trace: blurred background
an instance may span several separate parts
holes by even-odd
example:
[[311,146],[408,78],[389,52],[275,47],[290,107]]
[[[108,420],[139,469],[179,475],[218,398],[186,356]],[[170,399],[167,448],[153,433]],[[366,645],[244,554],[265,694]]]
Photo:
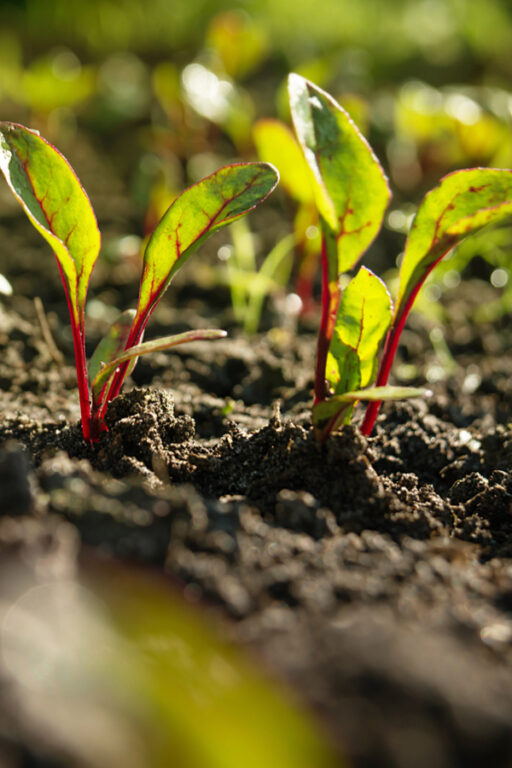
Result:
[[[382,238],[365,261],[381,273],[394,268],[415,207],[422,195],[450,170],[481,165],[509,167],[512,160],[512,10],[508,0],[305,0],[88,0],[4,0],[0,4],[0,117],[37,128],[70,158],[94,203],[103,233],[103,254],[111,270],[122,259],[118,272],[126,271],[131,258],[138,264],[142,241],[180,190],[228,161],[260,157],[280,163],[260,121],[271,116],[288,124],[286,74],[296,70],[330,92],[346,108],[367,137],[390,176],[394,195]],[[241,225],[227,242],[219,242],[216,257],[194,276],[198,282],[223,284],[236,321],[250,332],[260,327],[262,298],[273,295],[284,313],[306,313],[312,304],[318,235],[312,210],[288,168],[281,167],[282,185],[272,204],[275,216],[268,214],[257,235]],[[445,290],[457,288],[466,265],[493,290],[485,310],[474,309],[493,321],[512,307],[507,256],[512,240],[512,229],[505,227],[471,240],[437,270],[426,296],[434,306],[424,310],[440,314],[436,303]],[[255,296],[248,295],[247,276],[259,273]],[[297,298],[285,300],[291,289]],[[97,284],[105,279],[99,270]]]

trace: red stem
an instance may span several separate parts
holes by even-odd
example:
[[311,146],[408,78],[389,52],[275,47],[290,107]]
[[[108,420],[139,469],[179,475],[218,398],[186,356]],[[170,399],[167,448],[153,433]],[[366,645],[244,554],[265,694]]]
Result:
[[[398,346],[399,341],[410,307],[410,305],[400,316],[396,324],[388,332],[378,373],[376,380],[375,386],[386,386]],[[365,416],[361,428],[362,434],[369,436],[373,429],[382,401],[375,401],[369,403],[366,409]]]
[[[108,402],[118,396],[124,382],[130,362],[129,360],[121,365],[114,375],[112,382],[107,393],[100,406],[98,413],[94,414],[94,421],[102,425],[107,408]],[[136,325],[131,330],[124,347],[124,351],[139,343],[154,306],[153,306],[145,317],[140,318]]]
[[329,281],[329,268],[327,248],[325,237],[322,237],[322,313],[318,337],[315,379],[315,393],[314,404],[325,400],[328,394],[326,382],[326,370],[327,356],[335,324],[340,295],[340,291],[337,280]]
[[75,354],[75,361],[81,413],[82,427],[83,437],[86,442],[95,442],[98,437],[91,434],[91,413],[86,360],[85,351],[85,341],[83,331],[83,321],[80,328],[76,323],[72,315],[71,320],[73,337]]
[[[433,269],[442,259],[447,251],[446,251],[430,265],[420,281],[416,285],[412,291],[388,332],[380,365],[376,381],[375,386],[386,386],[398,346],[400,337],[413,304],[423,284],[430,273]],[[369,402],[366,410],[365,415],[361,428],[362,435],[370,436],[376,421],[382,401]]]
[[91,411],[88,384],[87,368],[85,350],[85,339],[83,309],[78,313],[79,317],[77,324],[74,308],[70,298],[68,285],[59,261],[57,260],[59,270],[64,287],[71,323],[73,339],[75,363],[80,405],[83,437],[85,441],[89,443],[97,441],[97,436],[91,435]]

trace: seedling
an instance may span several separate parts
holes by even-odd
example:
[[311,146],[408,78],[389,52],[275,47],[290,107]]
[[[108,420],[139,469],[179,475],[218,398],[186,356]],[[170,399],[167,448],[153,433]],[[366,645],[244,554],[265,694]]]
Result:
[[258,330],[264,303],[266,297],[283,290],[288,282],[292,265],[289,257],[294,243],[294,236],[289,234],[280,239],[265,257],[260,267],[257,266],[253,236],[245,220],[236,222],[230,228],[233,246],[226,263],[227,279],[230,289],[232,304],[235,318],[243,327],[244,333],[255,334]]
[[17,124],[0,122],[0,167],[12,192],[37,230],[47,241],[54,251],[66,295],[71,322],[84,439],[90,443],[97,441],[100,433],[106,430],[105,415],[108,403],[118,395],[126,377],[139,356],[179,345],[189,341],[221,338],[226,332],[219,330],[196,330],[143,343],[142,339],[148,320],[177,271],[201,243],[214,232],[242,217],[267,197],[277,184],[278,176],[274,168],[267,163],[240,163],[224,167],[182,192],[171,205],[155,229],[145,249],[137,308],[123,313],[111,327],[93,355],[87,371],[85,348],[85,301],[91,273],[100,251],[100,234],[92,206],[74,171],[60,152],[36,132]]
[[317,436],[323,440],[339,424],[350,422],[354,407],[360,399],[369,402],[361,430],[367,435],[371,433],[382,401],[424,395],[422,390],[387,385],[391,368],[408,314],[426,278],[438,263],[467,235],[512,214],[512,170],[479,168],[457,171],[445,177],[422,201],[410,228],[400,269],[398,295],[395,306],[383,281],[363,266],[341,294],[339,276],[353,268],[379,232],[391,194],[386,177],[371,149],[346,112],[325,92],[299,75],[291,74],[289,80],[290,107],[295,131],[310,171],[322,232],[322,315],[318,337],[313,422]]

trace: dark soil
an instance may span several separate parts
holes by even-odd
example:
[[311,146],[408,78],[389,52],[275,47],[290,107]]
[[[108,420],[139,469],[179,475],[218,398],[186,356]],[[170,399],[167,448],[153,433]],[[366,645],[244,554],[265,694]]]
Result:
[[[353,766],[439,767],[512,766],[512,437],[512,365],[509,326],[474,328],[453,309],[448,343],[459,364],[457,371],[435,384],[431,400],[385,406],[373,438],[364,439],[355,427],[347,427],[320,446],[308,426],[315,338],[310,334],[269,333],[247,340],[236,332],[228,339],[141,361],[133,374],[136,386],[113,402],[108,413],[109,430],[93,448],[85,445],[81,437],[73,368],[63,364],[45,340],[30,297],[42,291],[25,286],[0,304],[0,549],[3,557],[41,568],[40,554],[65,545],[71,525],[81,543],[67,552],[70,559],[94,556],[141,564],[166,573],[189,601],[203,603],[218,614],[228,638],[251,648],[274,675],[289,683],[326,723],[334,740]],[[16,765],[53,765],[51,744],[46,746],[48,763],[36,756],[31,734],[12,712],[0,730],[0,763],[13,755],[11,723],[19,732]],[[418,367],[418,384],[436,363],[422,327],[404,336],[404,358]],[[53,336],[71,361],[63,303],[50,281],[43,298]],[[194,326],[203,299],[196,296],[178,315],[167,308],[166,327]],[[8,687],[1,683],[0,712],[8,706]],[[23,234],[18,279],[28,281],[23,265]],[[158,334],[158,316],[150,335]],[[16,235],[2,232],[13,244]]]

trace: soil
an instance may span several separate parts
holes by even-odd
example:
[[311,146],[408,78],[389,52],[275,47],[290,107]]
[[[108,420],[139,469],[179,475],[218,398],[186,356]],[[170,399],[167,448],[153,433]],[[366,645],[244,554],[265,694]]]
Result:
[[[52,335],[67,362],[73,360],[64,302],[55,276],[41,287],[40,261],[50,258],[24,219],[9,211],[0,222],[3,251],[13,253],[2,266],[16,290],[0,302],[0,546],[2,561],[15,559],[43,576],[52,551],[64,549],[68,560],[96,557],[140,565],[165,573],[188,601],[202,605],[219,618],[224,634],[256,655],[269,673],[286,682],[325,724],[339,752],[353,767],[512,766],[512,431],[512,366],[509,325],[472,326],[467,306],[487,299],[483,284],[469,284],[466,296],[453,296],[445,334],[458,366],[448,375],[442,374],[421,320],[414,320],[404,338],[402,360],[417,367],[417,384],[437,371],[431,399],[384,406],[373,437],[365,439],[355,426],[345,427],[322,445],[314,441],[309,421],[315,341],[312,332],[268,331],[248,340],[231,325],[230,338],[140,360],[124,392],[108,409],[108,430],[92,448],[82,442],[73,367],[63,362],[44,334],[32,298],[40,295]],[[172,295],[177,312],[166,307],[149,330],[151,337],[200,324],[225,328],[230,322],[222,291],[183,284]],[[0,724],[0,755],[19,755],[12,765],[59,766],[50,744],[41,752],[28,728],[11,711],[9,728]],[[10,695],[5,680],[0,687],[0,709],[7,710]],[[126,301],[121,279],[110,290],[116,301]],[[91,320],[91,347],[100,335],[102,322]],[[68,545],[70,527],[79,538],[79,547]]]

